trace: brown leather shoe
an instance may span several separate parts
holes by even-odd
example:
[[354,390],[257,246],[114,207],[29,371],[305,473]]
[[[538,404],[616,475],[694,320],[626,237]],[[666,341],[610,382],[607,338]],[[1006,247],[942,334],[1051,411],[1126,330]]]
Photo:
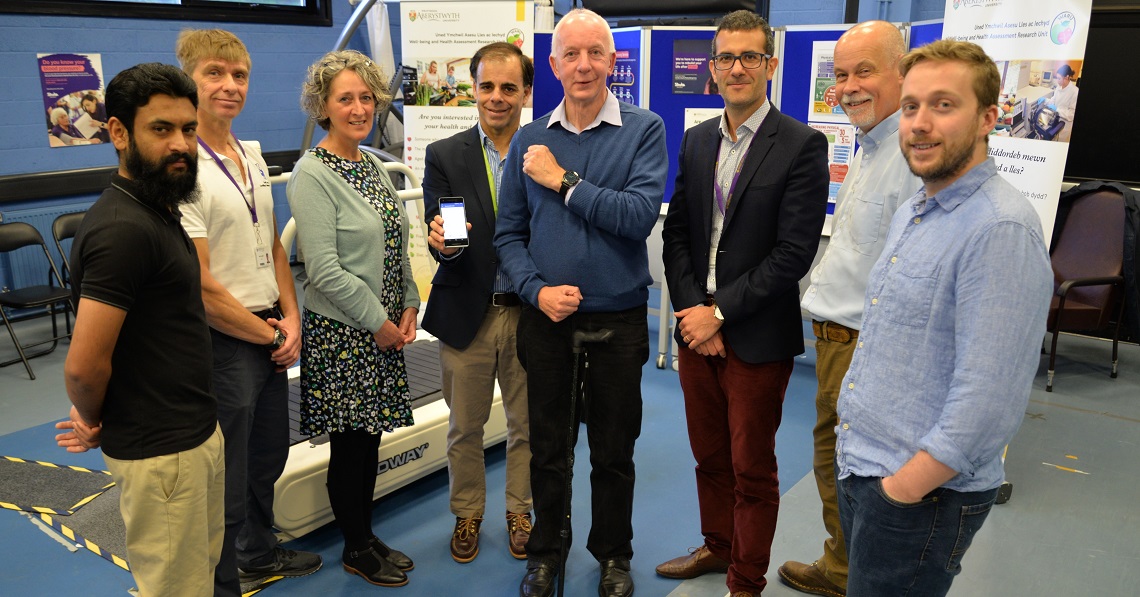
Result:
[[828,597],[845,597],[846,593],[844,588],[837,585],[827,579],[821,571],[817,568],[815,563],[807,564],[793,561],[789,561],[778,568],[778,573],[783,583],[801,592]]
[[753,593],[742,591],[737,592],[732,592],[725,596],[727,597],[753,597]]
[[526,548],[532,530],[531,517],[529,513],[518,513],[506,512],[507,527],[509,538],[509,549],[512,556],[517,559],[523,560],[527,559]]
[[691,548],[689,555],[672,559],[656,567],[656,573],[664,577],[678,579],[691,579],[710,572],[727,572],[729,563],[711,553],[707,546],[703,545],[697,548]]
[[478,555],[478,540],[479,528],[482,521],[482,517],[468,518],[457,517],[456,524],[450,544],[450,549],[453,559],[460,563],[469,563]]

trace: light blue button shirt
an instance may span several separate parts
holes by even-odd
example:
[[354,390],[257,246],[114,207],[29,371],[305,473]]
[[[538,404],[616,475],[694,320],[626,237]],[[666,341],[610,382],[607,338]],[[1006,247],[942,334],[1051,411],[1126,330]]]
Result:
[[912,174],[900,150],[898,136],[899,112],[895,112],[866,133],[858,132],[860,145],[837,195],[831,236],[820,261],[811,273],[809,286],[800,304],[816,319],[835,322],[853,329],[859,329],[869,273],[882,251],[893,214],[923,186],[921,180]]
[[921,449],[960,474],[942,486],[958,491],[982,491],[997,487],[1003,480],[1002,452],[1020,425],[1040,359],[1040,350],[1052,288],[1052,273],[1038,215],[1020,192],[998,174],[992,158],[961,176],[936,196],[927,198],[924,188],[895,213],[882,255],[870,273],[860,337],[838,399],[837,460],[839,476],[889,477]]
[[[493,140],[483,131],[481,123],[478,128],[481,143],[491,169],[495,194],[498,195],[500,189],[505,161],[495,146]],[[503,272],[501,266],[497,266],[492,291],[496,293],[514,293],[514,288],[510,278]]]

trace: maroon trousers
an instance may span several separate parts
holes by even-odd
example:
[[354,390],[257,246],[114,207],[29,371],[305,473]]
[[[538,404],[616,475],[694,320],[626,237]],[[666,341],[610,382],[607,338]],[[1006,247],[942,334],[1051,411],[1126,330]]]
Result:
[[726,345],[727,358],[705,357],[684,346],[679,347],[679,374],[684,397],[690,443],[696,462],[696,480],[704,542],[713,554],[731,563],[726,584],[732,592],[746,591],[758,594],[764,590],[777,518],[780,494],[775,453],[775,436],[781,420],[783,400],[793,366],[793,359],[757,364],[744,362]]

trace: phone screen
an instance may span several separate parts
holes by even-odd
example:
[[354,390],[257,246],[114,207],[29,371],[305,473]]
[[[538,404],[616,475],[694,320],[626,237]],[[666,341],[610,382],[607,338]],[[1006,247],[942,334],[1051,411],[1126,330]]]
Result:
[[444,197],[439,199],[440,209],[440,214],[443,220],[444,236],[444,247],[468,247],[468,241],[464,203],[462,197]]

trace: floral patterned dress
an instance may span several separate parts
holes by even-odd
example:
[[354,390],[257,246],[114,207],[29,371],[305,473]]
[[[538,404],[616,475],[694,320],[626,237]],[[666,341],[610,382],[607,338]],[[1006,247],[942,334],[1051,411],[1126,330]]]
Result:
[[[369,331],[357,328],[305,309],[302,328],[300,432],[311,435],[361,429],[376,433],[412,425],[413,418],[403,351],[397,350],[381,350]],[[341,176],[359,195],[376,209],[384,223],[383,256],[384,286],[379,299],[394,324],[398,324],[404,303],[403,259],[405,251],[401,238],[402,224],[395,197],[374,162],[366,157],[360,163],[345,159],[320,148],[312,150],[315,156]]]

